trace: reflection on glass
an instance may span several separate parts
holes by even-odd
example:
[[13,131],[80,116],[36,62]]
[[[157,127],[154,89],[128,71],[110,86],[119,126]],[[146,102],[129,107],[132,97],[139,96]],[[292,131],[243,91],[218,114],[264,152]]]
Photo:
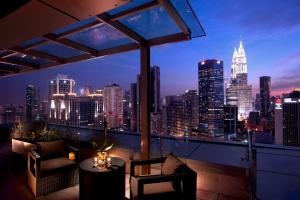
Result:
[[82,44],[98,50],[101,50],[110,48],[127,44],[132,43],[132,40],[126,37],[126,36],[110,27],[110,26],[103,24],[99,24],[87,30],[82,31],[67,37],[67,38],[71,40]]
[[34,49],[41,52],[42,52],[59,57],[66,59],[77,56],[84,54],[84,52],[70,48],[66,46],[51,42],[48,42],[46,45],[40,46]]
[[175,23],[168,14],[162,6],[155,8],[139,13],[120,19],[120,22],[132,29],[139,34],[147,39],[150,39],[163,36],[177,33],[181,32],[180,30]]

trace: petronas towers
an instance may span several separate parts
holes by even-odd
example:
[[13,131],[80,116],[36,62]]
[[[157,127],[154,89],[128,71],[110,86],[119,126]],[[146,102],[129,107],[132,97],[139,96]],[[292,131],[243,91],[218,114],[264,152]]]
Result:
[[242,42],[240,42],[240,45],[238,49],[235,48],[233,55],[232,61],[231,72],[231,77],[226,89],[226,104],[229,105],[237,106],[238,108],[238,119],[241,120],[247,119],[249,115],[250,111],[252,111],[252,86],[248,84],[247,61],[245,51]]

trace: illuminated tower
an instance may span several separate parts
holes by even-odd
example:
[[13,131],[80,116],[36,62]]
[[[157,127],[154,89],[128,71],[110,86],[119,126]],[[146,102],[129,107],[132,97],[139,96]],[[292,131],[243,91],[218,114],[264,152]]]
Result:
[[123,98],[124,94],[123,90],[120,86],[116,84],[112,84],[105,87],[103,96],[104,110],[106,117],[107,122],[108,124],[108,128],[119,128],[123,127]]
[[235,47],[232,59],[231,73],[231,77],[230,82],[227,88],[226,89],[226,104],[228,105],[237,106],[238,108],[238,119],[241,120],[247,119],[249,115],[250,111],[252,111],[252,86],[248,84],[247,61],[245,51],[242,42],[240,42],[240,46],[237,50]]

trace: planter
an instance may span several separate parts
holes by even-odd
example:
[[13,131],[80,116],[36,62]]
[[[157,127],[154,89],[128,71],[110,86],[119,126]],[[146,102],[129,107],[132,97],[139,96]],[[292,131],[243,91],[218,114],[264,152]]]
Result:
[[12,152],[22,155],[27,156],[27,150],[30,148],[36,148],[37,146],[33,141],[29,141],[29,140],[14,138],[16,139],[11,139],[12,143]]

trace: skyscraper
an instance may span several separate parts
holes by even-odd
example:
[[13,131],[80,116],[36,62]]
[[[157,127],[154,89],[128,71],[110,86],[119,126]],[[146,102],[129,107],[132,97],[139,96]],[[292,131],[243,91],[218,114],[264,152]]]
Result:
[[40,118],[40,110],[41,112],[40,105],[41,107],[40,100],[40,96],[39,89],[32,85],[28,85],[26,88],[26,120],[28,121],[39,120]]
[[150,112],[160,112],[160,68],[157,66],[155,65],[150,68],[150,89],[151,107]]
[[231,70],[231,79],[228,86],[226,90],[226,101],[227,105],[237,105],[238,107],[238,116],[239,120],[242,120],[247,119],[248,115],[249,117],[249,112],[252,111],[252,86],[248,84],[247,61],[245,51],[242,42],[240,42],[240,45],[237,51],[236,47],[233,54]]
[[255,111],[260,111],[260,94],[258,93],[256,93],[255,100]]
[[[152,117],[150,118],[155,121],[155,125],[156,124],[162,123],[157,121],[161,119],[161,114],[160,95],[160,67],[155,65],[150,68],[150,113]],[[137,75],[136,90],[136,103],[135,105],[130,105],[134,107],[136,105],[136,123],[138,133],[140,130],[140,75]],[[135,123],[134,120],[133,123]]]
[[125,91],[124,93],[123,104],[123,113],[124,111],[123,115],[124,117],[123,123],[124,121],[123,128],[126,130],[130,130],[131,120],[131,114],[130,97],[130,93],[129,91]]
[[216,136],[224,134],[224,112],[223,108],[224,104],[223,69],[223,61],[215,60],[206,60],[198,63],[198,72],[199,106],[199,128],[202,133],[209,136]]
[[134,132],[138,131],[137,130],[137,84],[135,83],[131,83],[130,88],[130,108],[131,108],[130,110],[131,114],[130,112],[131,117],[129,118],[131,118],[130,123],[130,130]]
[[263,76],[261,77],[260,78],[260,113],[262,117],[270,117],[271,111],[271,107],[270,105],[271,101],[270,97],[271,83],[271,77],[267,76]]
[[107,127],[110,128],[119,128],[123,127],[123,100],[123,90],[119,85],[115,84],[107,85],[104,89],[104,112],[106,116],[107,123]]
[[295,91],[291,93],[290,92],[289,98],[285,98],[284,97],[282,106],[283,122],[283,144],[289,146],[300,146],[300,91]]
[[283,121],[282,104],[282,99],[279,97],[277,97],[275,101],[274,115],[275,137],[275,143],[281,145],[283,144]]
[[236,134],[237,128],[238,115],[238,111],[237,106],[227,105],[225,105],[224,108],[224,133],[231,134]]
[[50,79],[48,93],[50,99],[53,95],[66,94],[75,94],[75,80],[66,75],[59,74],[55,79],[51,80]]

